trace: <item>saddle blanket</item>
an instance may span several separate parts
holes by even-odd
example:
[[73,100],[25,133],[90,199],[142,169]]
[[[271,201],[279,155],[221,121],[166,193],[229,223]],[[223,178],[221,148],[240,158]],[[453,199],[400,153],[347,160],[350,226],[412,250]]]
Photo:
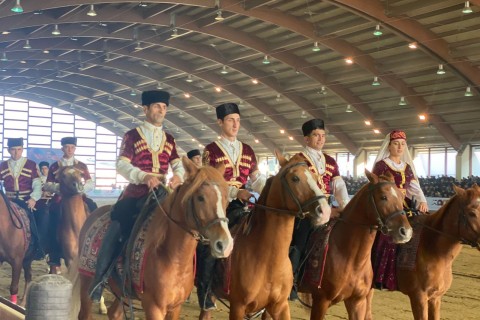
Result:
[[416,221],[419,222],[421,221],[423,216],[415,216],[413,220],[410,221],[413,229],[413,233],[412,237],[410,241],[404,244],[398,245],[398,250],[396,260],[396,266],[398,269],[409,270],[414,270],[416,263],[418,249],[421,238],[423,231],[423,223],[415,223]]
[[[110,217],[110,213],[108,210],[90,226],[86,233],[85,241],[80,254],[79,272],[86,275],[93,276],[95,272],[96,261],[101,245],[102,240],[105,234],[107,229],[111,222]],[[137,235],[131,235],[135,237],[132,251],[124,254],[130,258],[130,269],[131,283],[136,292],[142,293],[144,288],[143,285],[144,270],[147,257],[145,242],[147,229],[153,215],[150,215],[150,218],[146,219]],[[117,262],[117,269],[121,277],[124,270],[123,263],[123,259],[119,258]]]
[[320,288],[323,277],[325,263],[328,251],[328,244],[330,235],[338,219],[331,219],[327,225],[315,229],[311,234],[309,238],[306,252],[304,254],[306,261],[303,275],[301,278],[300,282],[312,284]]

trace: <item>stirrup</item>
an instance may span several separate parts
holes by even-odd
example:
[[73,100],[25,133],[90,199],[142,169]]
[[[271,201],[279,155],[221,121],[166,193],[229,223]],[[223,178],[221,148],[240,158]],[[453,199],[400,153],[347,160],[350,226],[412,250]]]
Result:
[[92,301],[97,303],[100,302],[101,298],[102,298],[103,292],[105,285],[104,281],[102,280],[94,286],[92,290],[89,293],[89,295]]

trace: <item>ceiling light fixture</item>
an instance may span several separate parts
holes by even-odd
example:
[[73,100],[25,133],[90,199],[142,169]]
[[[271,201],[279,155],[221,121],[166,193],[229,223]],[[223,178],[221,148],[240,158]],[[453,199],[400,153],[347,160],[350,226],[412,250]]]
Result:
[[283,134],[285,134],[285,130],[284,129],[280,129],[280,133]]
[[420,114],[418,115],[419,119],[419,120],[424,121],[426,120],[426,115],[424,114]]
[[402,97],[401,95],[400,100],[398,104],[399,106],[403,106],[407,105],[407,103],[403,95]]
[[377,76],[375,76],[373,81],[371,85],[374,86],[380,86],[380,83]]
[[97,16],[97,14],[94,8],[94,5],[92,4],[90,5],[90,9],[87,13],[87,15],[93,17]]
[[209,106],[207,107],[207,111],[205,112],[209,113],[213,113],[213,107]]
[[58,24],[55,24],[54,26],[54,30],[50,33],[53,35],[60,35],[61,33],[59,29]]
[[143,2],[140,2],[139,6],[142,7],[146,7],[149,5]]
[[251,80],[253,84],[258,84],[259,83],[257,79],[255,79],[255,78]]
[[218,86],[216,88],[215,86],[215,91],[218,93],[222,92],[222,88]]
[[[465,4],[464,9],[463,7],[462,13],[467,14],[469,14],[473,12],[472,7],[471,9],[469,1],[466,1]],[[18,0],[17,0],[17,2],[18,4]],[[13,12],[13,9],[12,10]]]
[[163,83],[159,82],[157,82],[156,89],[163,89],[164,86]]
[[185,116],[183,112],[180,112],[179,117],[180,118],[184,118]]
[[408,47],[411,49],[417,49],[418,47],[418,43],[416,42],[412,42],[408,44]]
[[268,122],[268,120],[267,116],[264,116],[262,122],[264,123]]
[[312,49],[313,52],[319,52],[321,50],[319,46],[317,41],[315,41],[313,46]]
[[280,94],[277,94],[276,97],[275,101],[277,102],[281,102],[282,99]]
[[43,50],[43,53],[46,54],[50,53],[50,51],[48,50]]
[[370,126],[371,125],[371,121],[367,120],[364,121],[365,125]]
[[294,137],[293,139],[293,136],[289,136],[289,138],[288,136],[289,140],[293,141]]
[[110,101],[114,100],[113,99],[113,98],[111,94],[109,95],[108,96],[107,100]]
[[347,113],[349,113],[353,112],[352,107],[350,104],[348,104],[345,111]]
[[259,139],[255,139],[255,141],[254,139],[255,143],[259,143],[260,142]]
[[184,95],[185,98],[189,98],[192,96],[187,92],[185,92]]
[[268,59],[268,55],[265,55],[263,60],[262,63],[266,65],[270,64],[270,60]]
[[305,111],[302,111],[301,116],[302,120],[303,119],[307,118],[307,115]]
[[320,92],[320,94],[325,95],[327,94],[327,91],[325,86],[322,86]]
[[227,66],[225,65],[221,68],[223,69],[219,72],[222,74],[228,74]]
[[190,73],[187,77],[187,79],[185,81],[189,83],[192,83],[193,81],[192,75]]
[[443,67],[443,64],[439,64],[437,72],[438,75],[442,75],[446,73]]
[[350,65],[354,63],[353,58],[349,57],[347,57],[346,59],[345,57],[345,62]]
[[179,36],[177,28],[175,28],[171,31],[173,31],[171,35],[172,38],[180,37]]
[[206,126],[204,125],[202,125],[200,130],[202,131],[206,131]]
[[92,100],[90,98],[87,105],[90,106],[94,105],[93,104]]
[[22,47],[25,49],[32,49],[31,45],[30,44],[28,38],[25,42],[24,46]]
[[380,130],[376,129],[373,129],[373,132],[376,134],[380,134]]
[[130,93],[130,96],[136,96],[137,95],[135,90],[133,88]]
[[24,10],[20,3],[20,0],[16,0],[16,4],[11,8],[11,11],[15,13],[23,13]]
[[140,42],[137,42],[136,44],[136,48],[135,46],[134,50],[139,51],[139,50],[143,50],[143,49]]
[[464,96],[469,97],[473,96],[473,91],[472,93],[471,88],[472,87],[468,86],[467,85],[466,90],[464,94]]
[[215,18],[216,21],[223,21],[224,19],[224,17],[222,15],[222,10],[217,10],[217,16]]
[[380,24],[377,24],[374,31],[373,30],[373,35],[378,37],[379,35],[380,37],[383,33],[380,28]]

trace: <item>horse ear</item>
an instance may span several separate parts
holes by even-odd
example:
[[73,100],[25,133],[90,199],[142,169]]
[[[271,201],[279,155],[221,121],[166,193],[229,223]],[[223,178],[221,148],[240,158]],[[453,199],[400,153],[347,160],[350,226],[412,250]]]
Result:
[[454,192],[458,195],[462,196],[465,195],[466,191],[462,188],[457,186],[454,184],[452,184]]
[[185,156],[182,157],[182,162],[185,169],[185,180],[195,175],[198,170],[197,166],[188,158]]
[[281,167],[282,167],[288,162],[281,152],[279,150],[275,149],[274,151],[277,158]]
[[365,173],[369,181],[375,184],[378,183],[378,176],[366,169],[365,168]]
[[387,171],[385,174],[385,175],[388,179],[389,181],[394,182],[395,180],[394,176],[393,175],[390,171]]
[[218,166],[217,164],[215,168],[220,172],[222,176],[224,175],[226,167],[224,163],[222,162],[218,164]]

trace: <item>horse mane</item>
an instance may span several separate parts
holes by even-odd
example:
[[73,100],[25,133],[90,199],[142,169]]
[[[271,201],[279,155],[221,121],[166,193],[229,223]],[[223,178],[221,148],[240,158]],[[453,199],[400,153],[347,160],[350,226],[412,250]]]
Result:
[[220,189],[228,189],[228,186],[222,174],[216,169],[210,166],[205,166],[198,169],[198,171],[192,177],[188,177],[181,186],[168,195],[162,204],[156,208],[156,211],[150,225],[146,241],[148,247],[152,246],[156,250],[162,245],[166,237],[169,224],[167,223],[165,215],[170,215],[169,208],[174,210],[181,211],[180,208],[173,208],[175,198],[180,194],[182,194],[181,203],[183,207],[186,207],[187,202],[191,197],[206,181],[211,180],[215,181],[219,186]]

